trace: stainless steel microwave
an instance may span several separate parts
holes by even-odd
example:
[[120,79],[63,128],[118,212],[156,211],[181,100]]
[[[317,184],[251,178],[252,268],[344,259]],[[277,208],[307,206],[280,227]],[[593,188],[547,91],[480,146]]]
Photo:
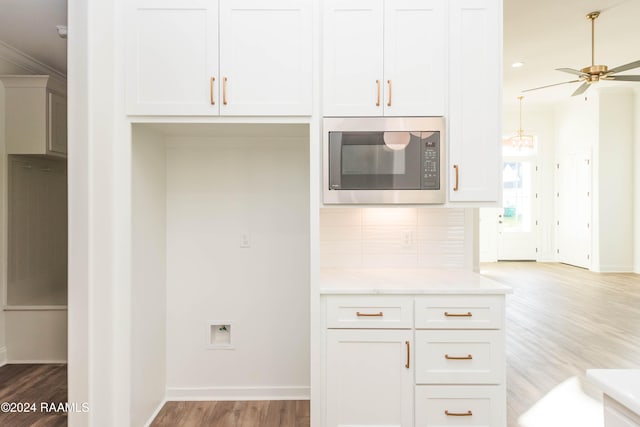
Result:
[[441,204],[446,202],[445,185],[445,162],[446,152],[445,123],[443,117],[412,117],[408,118],[394,117],[366,118],[324,118],[323,125],[323,199],[325,204]]

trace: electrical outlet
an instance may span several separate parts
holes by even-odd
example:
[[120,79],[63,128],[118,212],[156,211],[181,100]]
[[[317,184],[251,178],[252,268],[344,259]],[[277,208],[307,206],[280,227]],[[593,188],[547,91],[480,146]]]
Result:
[[412,245],[414,240],[413,236],[413,232],[410,230],[403,230],[402,233],[402,241],[404,246],[407,247]]
[[248,232],[242,232],[240,236],[240,248],[250,248],[250,236]]

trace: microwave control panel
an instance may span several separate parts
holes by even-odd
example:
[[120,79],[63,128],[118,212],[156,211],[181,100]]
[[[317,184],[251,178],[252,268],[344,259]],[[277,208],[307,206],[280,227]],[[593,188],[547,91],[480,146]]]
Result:
[[[423,142],[423,175],[421,188],[427,190],[440,190],[440,150],[438,138],[432,136],[432,137]],[[438,134],[435,132],[434,136]]]

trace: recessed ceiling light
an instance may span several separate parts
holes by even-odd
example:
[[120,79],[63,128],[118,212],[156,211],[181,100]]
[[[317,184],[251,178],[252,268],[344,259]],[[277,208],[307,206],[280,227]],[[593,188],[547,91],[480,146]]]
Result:
[[512,68],[519,68],[524,66],[524,63],[519,61],[517,62],[515,62],[511,64]]

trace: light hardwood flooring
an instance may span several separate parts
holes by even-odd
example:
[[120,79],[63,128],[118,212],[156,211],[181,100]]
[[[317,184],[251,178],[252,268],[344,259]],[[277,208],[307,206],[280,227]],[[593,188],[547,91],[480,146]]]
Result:
[[481,265],[481,274],[513,287],[513,293],[506,299],[507,401],[508,427],[516,427],[518,418],[553,389],[568,378],[575,377],[584,382],[586,368],[640,368],[640,275],[630,274],[595,273],[575,267],[553,263],[501,262]]

